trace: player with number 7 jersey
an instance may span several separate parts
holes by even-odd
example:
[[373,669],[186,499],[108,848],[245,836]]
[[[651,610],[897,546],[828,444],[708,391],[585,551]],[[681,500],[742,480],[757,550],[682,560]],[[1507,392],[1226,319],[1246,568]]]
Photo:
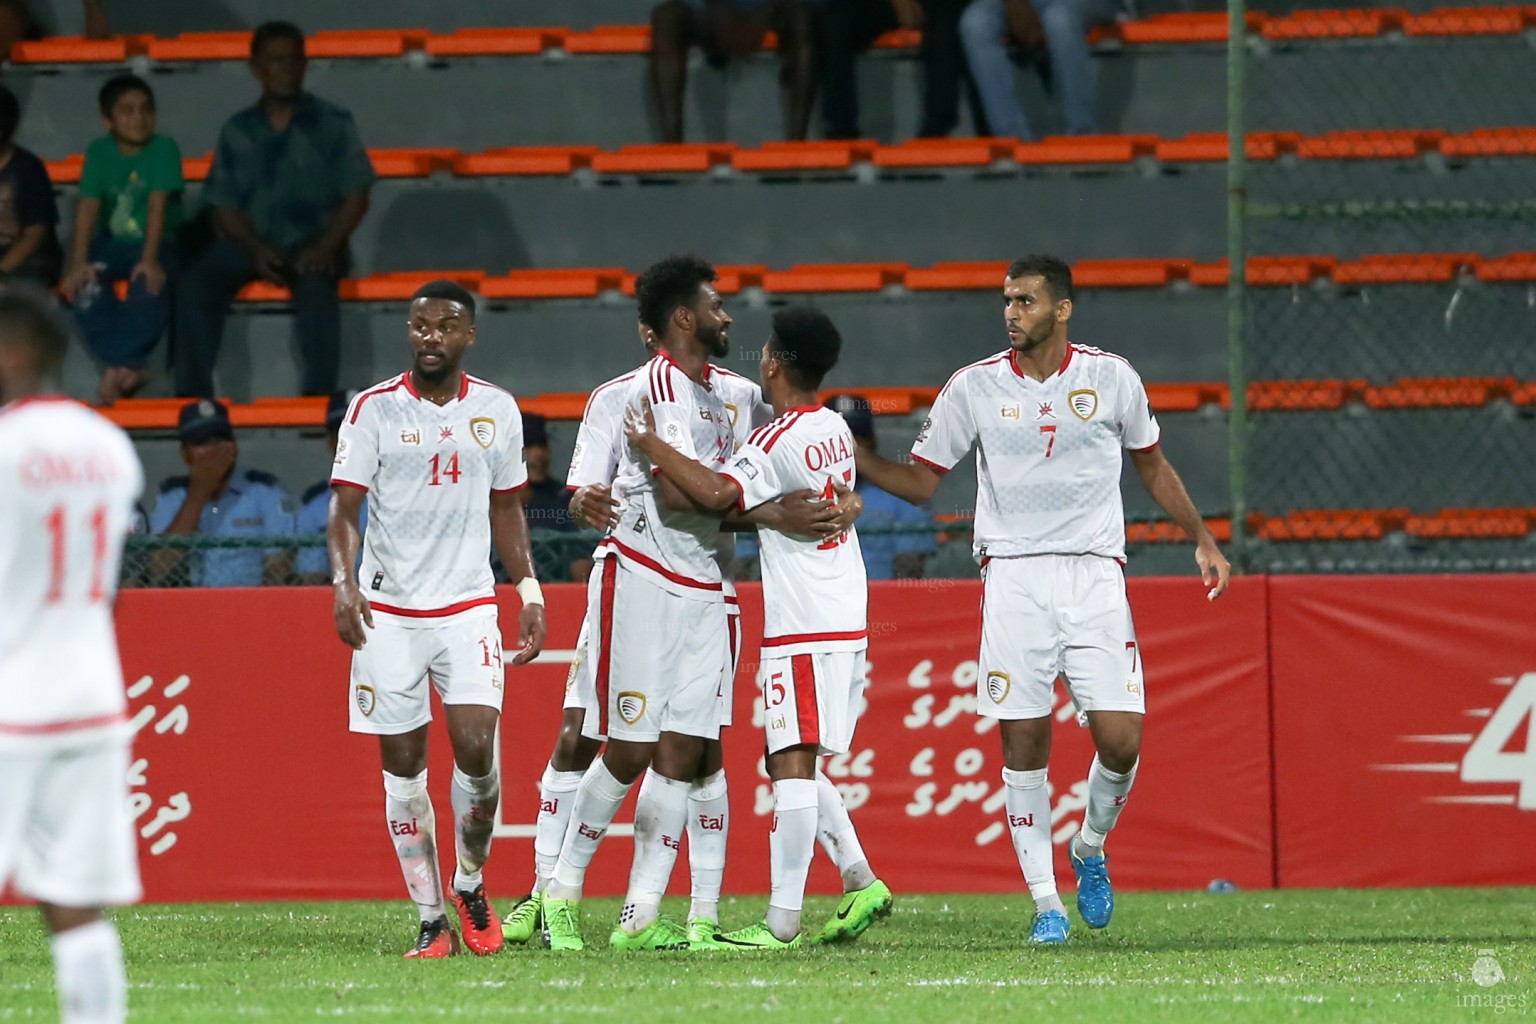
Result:
[[[772,870],[769,909],[764,921],[713,937],[724,948],[744,950],[788,949],[799,945],[802,899],[818,830],[841,832],[838,845],[859,845],[840,795],[817,766],[820,755],[849,752],[866,685],[867,579],[856,531],[851,527],[829,538],[800,536],[772,529],[760,529],[765,624],[759,673],[764,705],[768,773],[773,782],[775,818],[770,835]],[[762,381],[778,416],[755,432],[718,473],[682,456],[655,433],[655,419],[629,410],[625,430],[631,444],[697,505],[719,513],[733,507],[742,514],[797,490],[811,489],[832,501],[839,485],[853,488],[856,445],[843,416],[815,403],[816,391],[840,355],[841,337],[827,316],[810,308],[793,308],[774,314],[773,333],[762,350]],[[846,894],[838,913],[821,933],[822,942],[854,938],[891,907],[891,891],[874,876],[862,852],[842,867]]]

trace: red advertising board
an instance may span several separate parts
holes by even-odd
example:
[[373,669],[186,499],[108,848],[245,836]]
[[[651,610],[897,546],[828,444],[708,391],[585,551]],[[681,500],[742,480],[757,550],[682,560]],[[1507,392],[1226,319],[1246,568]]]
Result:
[[[328,591],[311,589],[125,592],[119,604],[119,627],[137,734],[132,782],[148,900],[405,898],[384,822],[376,741],[347,733],[347,651],[333,635]],[[1125,888],[1189,888],[1222,877],[1250,887],[1273,883],[1265,582],[1245,579],[1213,606],[1193,578],[1131,582],[1150,704],[1142,772],[1112,844],[1115,878]],[[980,583],[937,580],[871,585],[870,700],[850,755],[828,760],[827,770],[844,791],[874,867],[899,891],[1019,891],[1023,881],[1002,818],[1001,763],[995,725],[974,715]],[[528,888],[538,779],[555,737],[568,655],[582,616],[583,588],[551,586],[548,654],[537,664],[509,672],[501,738],[504,801],[487,883],[495,895],[512,896]],[[761,590],[747,585],[742,594],[747,642],[737,680],[736,725],[726,737],[733,818],[725,889],[739,894],[767,891],[769,789],[761,768],[760,716],[754,682]],[[1092,744],[1064,707],[1057,716],[1052,774],[1055,835],[1062,844],[1081,819]],[[589,893],[622,892],[632,849],[623,829],[615,829],[594,862]],[[445,810],[450,761],[445,732],[432,736],[431,789]],[[835,874],[823,862],[811,880],[821,892],[836,888]],[[453,863],[448,814],[439,815],[444,864]],[[515,621],[516,596],[508,592],[501,607],[504,630]],[[673,891],[686,891],[686,852],[673,879]],[[1071,878],[1062,851],[1057,871]]]
[[1536,738],[1531,732],[1536,699],[1536,577],[1459,575],[1404,577],[1273,577],[1270,582],[1279,868],[1278,882],[1286,887],[1532,884],[1536,876]]

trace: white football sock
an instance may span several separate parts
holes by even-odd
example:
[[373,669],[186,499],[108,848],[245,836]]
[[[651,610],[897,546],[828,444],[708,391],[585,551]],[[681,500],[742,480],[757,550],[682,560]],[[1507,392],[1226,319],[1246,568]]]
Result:
[[808,779],[785,779],[773,783],[774,817],[770,835],[771,888],[767,923],[778,939],[789,942],[799,932],[801,911],[808,874],[816,845],[818,792],[816,781]]
[[835,784],[819,769],[816,774],[818,801],[818,835],[823,848],[840,872],[845,892],[852,892],[867,887],[877,879],[869,864],[840,793]]
[[573,799],[571,815],[559,857],[547,895],[555,899],[580,899],[586,871],[597,848],[631,787],[617,780],[608,769],[603,759],[598,757],[585,773]]
[[1111,772],[1103,766],[1096,754],[1093,760],[1089,776],[1088,798],[1084,821],[1078,837],[1082,845],[1091,848],[1090,855],[1101,853],[1108,833],[1113,829],[1133,786],[1139,761],[1126,773]]
[[702,918],[718,922],[718,906],[721,892],[729,826],[729,806],[725,771],[721,770],[691,786],[688,794],[687,815],[688,855],[691,877],[691,903],[689,919]]
[[535,838],[536,877],[534,891],[543,891],[548,887],[557,863],[574,802],[574,795],[583,777],[583,772],[559,772],[551,764],[546,766],[540,781],[540,799]]
[[51,939],[61,1024],[119,1024],[125,1020],[127,1012],[126,979],[119,936],[113,924],[103,919],[57,933]]
[[499,776],[495,770],[483,777],[470,777],[455,764],[452,775],[451,802],[455,817],[455,832],[457,863],[453,886],[457,892],[471,893],[482,884],[482,872],[489,855],[496,820],[500,793]]
[[1056,888],[1054,874],[1050,795],[1046,784],[1048,773],[1046,769],[1031,771],[1017,771],[1004,767],[1002,777],[1006,788],[1005,811],[1012,838],[1025,880],[1039,912],[1064,909]]
[[658,918],[661,898],[667,887],[686,829],[690,783],[664,777],[649,769],[638,793],[635,814],[635,851],[626,899],[620,916],[620,926],[631,933],[640,932]]
[[427,791],[427,774],[425,770],[415,777],[402,777],[383,772],[387,822],[409,894],[417,906],[423,923],[445,917],[443,896],[435,838],[435,815]]

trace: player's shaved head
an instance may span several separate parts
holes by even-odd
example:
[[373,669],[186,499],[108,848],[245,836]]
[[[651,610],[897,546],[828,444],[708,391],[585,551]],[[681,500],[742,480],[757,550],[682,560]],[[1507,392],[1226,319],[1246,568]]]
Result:
[[412,295],[412,305],[423,299],[440,299],[449,301],[462,306],[470,322],[475,321],[476,305],[473,294],[456,282],[445,279],[437,279],[423,285]]
[[779,362],[790,382],[804,390],[818,390],[826,375],[839,361],[842,340],[837,328],[826,314],[810,306],[797,306],[774,312],[772,323],[772,334],[767,345],[767,353]]
[[1040,275],[1053,302],[1075,299],[1071,268],[1066,262],[1053,256],[1037,254],[1017,259],[1008,268],[1005,278],[1013,280]]
[[692,309],[699,296],[701,286],[713,282],[718,275],[710,263],[694,255],[671,255],[646,269],[636,280],[636,292],[640,321],[654,331],[658,338],[663,337],[674,312],[680,305]]
[[[50,296],[44,291],[13,283],[0,296],[0,345],[9,355],[25,353],[30,373],[40,378],[51,378],[61,367],[68,349],[70,328]],[[6,387],[15,386],[7,381]]]

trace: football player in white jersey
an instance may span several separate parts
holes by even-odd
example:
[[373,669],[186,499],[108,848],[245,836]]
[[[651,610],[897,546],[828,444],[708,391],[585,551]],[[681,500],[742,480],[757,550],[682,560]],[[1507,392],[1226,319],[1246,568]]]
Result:
[[[818,767],[819,755],[848,753],[866,685],[867,581],[856,532],[852,529],[831,538],[773,530],[761,530],[765,623],[759,679],[764,699],[768,773],[773,783],[774,819],[770,834],[772,885],[766,920],[714,938],[728,950],[792,949],[801,945],[800,920],[805,886],[818,832],[835,834],[835,846],[857,855],[843,871],[846,892],[837,912],[818,937],[823,942],[857,938],[876,918],[890,913],[892,893],[872,872],[838,792]],[[827,316],[809,307],[776,312],[760,364],[764,390],[772,400],[777,418],[758,430],[718,473],[681,455],[658,434],[649,408],[626,411],[626,435],[633,446],[700,507],[718,512],[751,510],[790,491],[811,487],[830,497],[837,485],[854,486],[856,445],[843,417],[817,403],[817,389],[840,355],[841,337]]]
[[[600,715],[591,665],[584,652],[589,639],[584,618],[567,681],[561,727],[551,758],[541,777],[535,840],[535,880],[533,890],[504,917],[504,933],[508,941],[526,942],[540,930],[543,894],[551,879],[569,821],[575,790],[607,737],[597,732]],[[703,766],[689,790],[687,829],[692,902],[686,926],[692,950],[714,945],[730,815],[720,740],[706,741]],[[598,385],[589,395],[568,472],[571,516],[604,532],[618,522],[619,503],[613,499],[611,488],[623,451],[623,412],[629,391],[624,386],[645,370],[645,365]],[[862,503],[845,491],[829,502],[807,489],[760,508],[743,521],[832,537],[844,531],[862,513]],[[773,415],[757,384],[712,364],[709,379],[721,392],[738,447]],[[724,585],[732,656],[721,698],[722,724],[729,726],[735,668],[740,652],[739,610],[731,576],[735,534],[723,531],[717,557]],[[654,331],[642,322],[638,331],[649,357],[659,349]],[[607,548],[598,547],[594,572],[600,572]]]
[[1000,722],[1007,821],[1036,909],[1030,942],[1063,943],[1070,929],[1054,879],[1050,799],[1047,778],[1054,682],[1061,674],[1077,707],[1085,713],[1097,753],[1089,772],[1086,819],[1069,852],[1077,880],[1077,907],[1088,927],[1105,928],[1114,908],[1103,845],[1130,793],[1138,762],[1145,708],[1143,670],[1125,589],[1121,452],[1126,451],[1151,496],[1196,542],[1195,559],[1213,601],[1228,587],[1230,568],[1163,450],[1144,386],[1127,360],[1068,340],[1074,293],[1069,265],[1048,255],[1014,261],[1003,283],[1003,310],[1010,348],[957,371],[943,388],[904,465],[861,450],[858,472],[888,492],[916,503],[930,500],[945,473],[977,446],[978,488],[974,549],[985,580],[977,711]]
[[51,939],[60,1012],[64,1024],[119,1022],[126,1018],[126,984],[119,936],[100,908],[139,900],[141,892],[127,780],[131,737],[112,613],[123,547],[143,484],[142,468],[123,431],[79,403],[43,392],[63,362],[69,333],[46,298],[12,291],[0,296],[0,598],[6,613],[0,617],[0,891],[9,883],[37,902]]
[[[527,481],[522,449],[521,414],[511,394],[458,368],[475,337],[475,299],[453,281],[433,281],[417,291],[409,307],[409,340],[414,359],[412,369],[356,395],[341,428],[332,474],[333,493],[327,529],[337,633],[352,649],[350,729],[379,737],[388,826],[409,892],[421,915],[419,938],[406,957],[441,958],[457,952],[458,940],[446,917],[426,768],[430,689],[438,690],[455,756],[451,791],[458,864],[448,894],[471,952],[496,953],[503,944],[502,927],[486,897],[481,874],[489,853],[500,794],[494,744],[505,679],[489,549],[493,540],[522,598],[515,666],[527,663],[542,649],[545,632],[543,601],[533,568],[520,490]],[[370,513],[358,570],[358,515],[365,496]]]

